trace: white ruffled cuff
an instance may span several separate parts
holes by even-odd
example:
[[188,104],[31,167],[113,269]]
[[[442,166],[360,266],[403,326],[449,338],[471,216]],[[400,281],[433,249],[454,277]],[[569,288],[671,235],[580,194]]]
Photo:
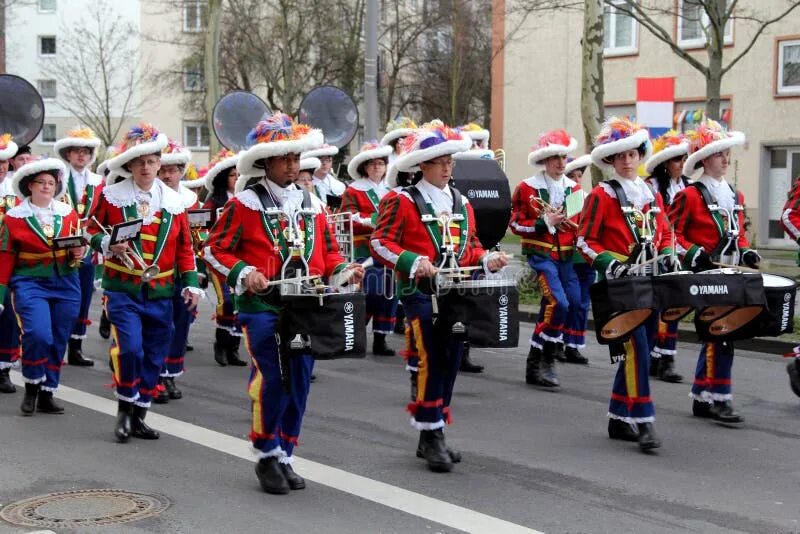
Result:
[[431,260],[426,256],[418,256],[414,261],[411,268],[409,273],[409,277],[410,279],[414,279],[419,264],[422,259]]
[[206,297],[206,293],[202,289],[193,287],[186,287],[183,291],[184,295],[187,291],[190,293],[196,295],[201,299],[205,299]]
[[106,235],[101,240],[101,248],[102,252],[105,257],[111,257],[112,255],[109,249],[110,243],[110,236]]
[[241,270],[237,279],[235,288],[234,289],[236,295],[241,295],[245,293],[246,289],[244,286],[244,281],[247,275],[253,271],[257,269],[252,266],[246,266]]

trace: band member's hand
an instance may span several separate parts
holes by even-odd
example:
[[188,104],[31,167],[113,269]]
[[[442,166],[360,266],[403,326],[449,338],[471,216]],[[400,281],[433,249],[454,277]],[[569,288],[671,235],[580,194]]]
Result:
[[613,260],[609,265],[607,272],[607,278],[614,279],[621,278],[629,274],[630,266],[621,262],[617,260]]
[[670,273],[676,270],[676,263],[672,255],[668,255],[659,259],[659,263],[662,272],[666,273]]
[[361,264],[357,263],[352,263],[345,266],[345,271],[350,271],[352,274],[349,275],[349,283],[357,284],[361,282],[365,275],[365,269]]
[[198,273],[198,284],[200,288],[204,290],[208,288],[209,284],[208,276],[204,275],[205,274]]
[[253,293],[258,293],[264,291],[268,286],[268,281],[264,275],[257,270],[253,270],[246,275],[244,282],[245,288],[249,291]]
[[129,250],[129,246],[127,241],[123,242],[112,245],[109,246],[109,250],[113,255],[117,256],[121,256],[125,254]]
[[744,252],[742,256],[742,263],[747,266],[758,270],[761,260],[761,258],[757,251],[751,249]]
[[710,257],[704,250],[700,249],[695,255],[692,261],[691,268],[692,272],[699,272],[713,269],[717,268],[712,261]]
[[199,299],[199,295],[196,294],[188,290],[188,288],[184,290],[183,295],[184,302],[186,305],[189,311],[194,310],[197,306]]
[[507,254],[503,251],[499,251],[495,252],[492,252],[487,260],[487,266],[490,272],[495,272],[508,265],[509,261]]
[[84,246],[80,246],[82,247],[78,247],[70,248],[69,251],[70,257],[73,259],[80,259],[84,257],[86,251],[86,247]]
[[427,258],[422,258],[419,262],[416,269],[415,274],[416,279],[433,277],[436,273],[436,268],[432,264]]
[[559,207],[559,210],[549,213],[545,215],[545,219],[549,226],[554,227],[559,226],[566,218],[566,216]]

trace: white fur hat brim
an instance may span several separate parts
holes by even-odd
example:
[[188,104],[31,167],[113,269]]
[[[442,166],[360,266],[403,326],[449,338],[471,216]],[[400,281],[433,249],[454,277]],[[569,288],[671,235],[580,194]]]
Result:
[[161,133],[153,140],[138,144],[126,150],[108,161],[108,168],[115,172],[119,175],[125,177],[133,176],[130,172],[124,169],[123,166],[138,157],[151,154],[158,154],[160,158],[161,153],[168,143],[168,139],[165,134]]
[[724,139],[711,142],[702,148],[690,154],[683,166],[683,175],[690,176],[696,173],[696,166],[699,166],[700,162],[713,154],[724,151],[736,146],[741,146],[745,144],[746,140],[744,133],[736,131],[729,131],[728,136]]
[[381,145],[387,146],[391,143],[396,140],[410,135],[414,132],[414,128],[399,128],[386,133],[383,137],[380,142]]
[[203,179],[205,187],[209,193],[213,194],[214,187],[213,182],[220,173],[231,168],[236,167],[239,174],[247,174],[238,170],[238,167],[243,151],[233,156],[224,159],[216,164],[210,169],[208,171]]
[[191,161],[192,153],[188,150],[183,150],[183,151],[164,154],[162,152],[161,159],[161,165],[187,165]]
[[566,164],[564,174],[567,175],[574,170],[579,169],[586,168],[592,164],[591,154],[585,154],[581,156]]
[[686,140],[676,145],[671,145],[666,147],[658,152],[654,153],[645,163],[645,170],[648,175],[652,175],[655,169],[658,165],[671,159],[688,153],[689,148],[689,144]]
[[528,157],[528,163],[532,166],[540,166],[545,159],[555,156],[566,156],[577,148],[578,143],[576,139],[570,136],[570,141],[568,146],[556,144],[551,144],[545,147],[540,148],[531,152]]
[[358,167],[363,163],[375,159],[388,158],[393,151],[390,146],[382,146],[377,148],[368,150],[361,151],[352,158],[348,164],[347,170],[350,177],[355,180],[365,177],[358,174]]
[[464,131],[462,132],[468,136],[474,141],[488,141],[490,137],[490,132],[484,128],[480,130]]
[[12,181],[12,188],[16,196],[21,199],[25,198],[30,195],[24,195],[19,185],[26,179],[32,179],[41,173],[56,170],[59,175],[59,187],[52,198],[57,200],[64,196],[67,192],[66,167],[62,160],[57,158],[47,158],[40,160],[31,162],[24,165],[13,174]]
[[603,159],[625,151],[635,149],[645,143],[645,152],[644,159],[649,158],[652,150],[652,145],[649,141],[649,135],[648,131],[643,129],[636,132],[631,136],[615,141],[596,146],[591,152],[591,157],[592,161],[596,166],[605,171],[610,171],[614,166],[604,162]]
[[[242,153],[237,164],[237,171],[241,174],[257,174],[263,170],[255,164],[268,158],[290,154],[301,154],[301,158],[306,157],[318,157],[319,155],[314,153],[324,142],[324,137],[322,131],[318,129],[314,129],[299,139],[282,141],[277,141],[256,144]],[[335,149],[338,153],[337,147],[324,147]]]
[[91,138],[67,137],[56,141],[54,145],[54,151],[58,154],[60,158],[66,162],[68,161],[66,153],[68,148],[90,148],[92,151],[92,159],[91,157],[90,165],[96,160],[97,154],[97,149],[101,144],[101,140],[95,137]]
[[301,159],[300,164],[299,171],[315,171],[321,167],[322,165],[321,161],[315,157],[307,157]]
[[491,160],[495,159],[495,155],[492,150],[484,149],[473,149],[462,152],[455,153],[453,156],[455,160],[469,160],[482,159]]
[[189,180],[182,180],[180,183],[185,187],[192,189],[197,189],[205,187],[205,180],[200,178]]
[[445,141],[427,148],[419,150],[413,150],[398,157],[394,162],[394,164],[400,172],[410,172],[416,170],[419,164],[446,155],[450,155],[468,150],[472,145],[472,140],[462,134],[461,139]]
[[300,155],[302,159],[314,157],[318,158],[325,156],[333,156],[339,153],[339,149],[335,146],[325,146],[318,148],[307,150]]
[[18,145],[12,141],[9,141],[7,147],[4,149],[0,150],[0,161],[6,161],[10,159],[15,155],[18,150]]
[[253,180],[259,180],[264,177],[263,172],[260,174],[251,175],[249,174],[245,175],[241,175],[238,177],[235,185],[234,194],[237,194],[243,191],[249,184]]

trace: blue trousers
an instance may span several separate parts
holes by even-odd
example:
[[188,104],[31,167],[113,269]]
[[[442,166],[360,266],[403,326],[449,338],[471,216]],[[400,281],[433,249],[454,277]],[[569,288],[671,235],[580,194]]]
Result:
[[693,385],[691,389],[691,396],[696,400],[709,403],[716,401],[728,401],[732,399],[732,368],[734,353],[733,343],[727,342],[704,342],[701,347]]
[[674,321],[666,322],[659,320],[657,330],[651,341],[651,353],[652,357],[657,358],[664,356],[673,356],[676,354],[677,336],[679,321]]
[[214,289],[217,302],[215,313],[215,319],[217,324],[217,328],[228,330],[233,335],[238,336],[242,336],[242,328],[234,309],[233,295],[225,279],[215,274],[210,269],[209,273],[210,281]]
[[612,390],[608,416],[612,418],[619,419],[629,423],[654,422],[655,414],[654,405],[650,396],[649,375],[649,367],[650,363],[649,352],[648,331],[652,331],[658,315],[654,314],[649,323],[634,330],[630,339],[622,344],[614,344],[609,347],[613,354],[624,354],[625,360],[619,363]]
[[11,296],[11,292],[7,292],[3,303],[4,309],[0,316],[0,370],[15,366],[20,357],[20,335],[17,321]]
[[314,359],[309,355],[293,356],[289,362],[290,390],[287,394],[283,386],[276,333],[278,324],[278,315],[271,312],[259,312],[257,313],[239,313],[239,319],[242,325],[246,345],[252,359],[248,389],[252,410],[252,418],[250,438],[254,448],[260,451],[260,457],[275,457],[291,456],[298,441],[310,386],[310,379],[314,365]]
[[48,391],[55,391],[59,384],[60,372],[69,336],[79,311],[80,289],[77,272],[66,276],[54,275],[48,278],[23,276],[13,276],[10,283],[14,307],[22,333],[22,372],[25,382],[35,384],[42,383],[41,389]]
[[450,407],[454,384],[463,354],[464,344],[462,338],[450,335],[443,335],[435,330],[432,318],[432,310],[431,297],[417,293],[402,298],[407,320],[411,326],[418,355],[418,371],[417,400],[407,405],[407,409],[412,415],[412,425],[419,430],[431,430],[439,428],[451,422]]
[[575,306],[570,305],[566,321],[563,329],[565,345],[578,349],[585,348],[585,334],[588,322],[588,310],[591,303],[589,290],[596,280],[596,272],[588,263],[573,263],[573,267],[578,281],[579,293],[579,303]]
[[409,320],[407,318],[404,331],[405,345],[405,349],[401,352],[401,356],[406,360],[406,370],[414,372],[418,372],[419,358],[413,328]]
[[184,373],[184,365],[186,350],[190,327],[194,321],[196,316],[196,310],[190,311],[184,301],[182,293],[184,288],[178,283],[175,284],[176,290],[173,298],[172,313],[172,335],[169,350],[164,361],[164,365],[159,376],[166,377],[177,377]]
[[569,308],[580,306],[580,291],[578,279],[574,269],[572,261],[557,261],[548,257],[531,254],[528,259],[528,263],[537,274],[537,280],[542,296],[542,300],[536,326],[531,338],[531,346],[542,348],[547,341],[559,343],[564,341],[563,334],[564,324],[567,319]]
[[395,316],[398,303],[398,299],[395,295],[392,299],[387,299],[386,295],[394,295],[391,271],[380,266],[374,266],[366,268],[363,285],[366,296],[366,313],[367,323],[372,320],[373,332],[388,334],[393,332],[396,320]]
[[158,380],[170,342],[172,326],[172,298],[150,299],[147,295],[147,289],[143,288],[137,296],[133,297],[126,293],[106,290],[106,311],[112,327],[113,344],[110,350],[117,398],[134,403],[145,408],[149,407],[157,386]]
[[91,323],[88,317],[94,290],[95,267],[92,262],[90,254],[85,257],[81,263],[78,273],[80,286],[80,303],[79,314],[71,335],[72,339],[85,339],[87,328]]

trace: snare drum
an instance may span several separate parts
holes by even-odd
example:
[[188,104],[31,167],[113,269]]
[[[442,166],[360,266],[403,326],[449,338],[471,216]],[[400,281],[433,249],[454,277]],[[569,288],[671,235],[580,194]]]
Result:
[[651,277],[633,276],[617,279],[608,279],[599,281],[590,287],[590,293],[597,341],[602,344],[607,344],[626,341],[635,329],[645,323],[655,311],[657,305]]

